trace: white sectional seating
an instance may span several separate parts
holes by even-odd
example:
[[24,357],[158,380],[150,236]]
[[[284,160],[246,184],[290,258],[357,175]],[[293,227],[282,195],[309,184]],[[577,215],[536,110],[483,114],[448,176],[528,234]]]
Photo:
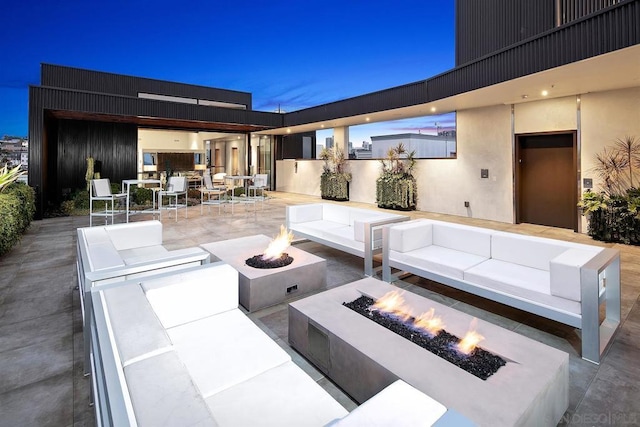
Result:
[[87,370],[89,365],[89,327],[91,310],[85,306],[92,302],[87,296],[91,289],[111,283],[124,281],[132,278],[148,276],[209,263],[210,257],[209,253],[198,247],[175,250],[167,250],[163,245],[162,224],[159,220],[147,221],[82,228],[77,228],[77,269],[81,306],[85,328],[85,349],[87,354],[85,364]]
[[364,275],[373,276],[373,255],[381,250],[382,244],[382,225],[410,220],[408,216],[379,211],[356,208],[338,204],[324,203],[316,203],[312,204],[286,206],[286,224],[288,229],[294,232],[295,236],[308,239],[360,257],[364,258]]
[[[417,220],[384,228],[383,279],[388,282],[392,280],[391,267],[411,273],[582,329],[582,357],[597,364],[604,348],[619,325],[620,317],[619,251],[594,246],[499,231],[432,220]],[[606,320],[600,324],[598,314],[599,306],[606,301]]]
[[[289,354],[271,339],[238,308],[238,272],[227,264],[212,263],[204,266],[138,280],[116,283],[92,290],[94,316],[94,394],[98,424],[121,426],[196,425],[241,427],[246,426],[320,426],[336,422],[344,422],[348,425],[363,425],[348,421],[351,415],[292,360]],[[397,403],[399,391],[411,402],[429,403],[428,407],[414,408],[409,415],[439,419],[447,409],[421,392],[396,384],[398,391],[379,397],[380,403],[361,408],[354,420],[366,419],[370,412],[384,408],[400,420],[408,415],[399,413]]]

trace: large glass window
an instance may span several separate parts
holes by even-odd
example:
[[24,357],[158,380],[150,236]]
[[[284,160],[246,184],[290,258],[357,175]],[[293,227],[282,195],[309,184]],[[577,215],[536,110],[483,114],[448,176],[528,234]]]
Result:
[[[445,114],[421,117],[353,126],[349,127],[349,159],[377,159],[384,158],[390,147],[396,146],[400,143],[404,144],[408,151],[415,151],[415,158],[455,158],[457,153],[456,142],[456,116],[454,112]],[[319,144],[329,139],[318,137]]]

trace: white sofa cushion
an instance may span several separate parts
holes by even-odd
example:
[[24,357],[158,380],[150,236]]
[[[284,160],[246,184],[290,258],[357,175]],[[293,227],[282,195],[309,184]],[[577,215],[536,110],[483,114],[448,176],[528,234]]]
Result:
[[129,265],[149,260],[153,260],[167,253],[169,251],[161,245],[156,245],[152,246],[149,246],[134,248],[118,251],[120,256],[127,265]]
[[486,258],[491,258],[491,238],[493,231],[480,228],[442,222],[434,221],[432,226],[433,228],[433,244],[447,248],[480,256]]
[[392,226],[389,230],[389,248],[394,251],[401,252],[407,252],[431,245],[433,233],[432,222],[427,220],[416,220]]
[[544,238],[528,236],[502,232],[497,232],[492,235],[491,257],[494,259],[542,270],[549,271],[550,267],[550,261],[568,249],[571,245],[558,241]]
[[322,219],[328,221],[338,223],[349,226],[350,224],[349,210],[354,208],[350,208],[340,205],[323,203],[322,208],[323,212]]
[[550,295],[550,273],[545,270],[533,268],[494,259],[489,259],[469,269],[464,272],[464,280],[475,285],[498,291],[514,297],[519,297],[525,300],[533,301],[542,306],[577,314],[581,314],[581,308],[578,302]]
[[97,271],[109,268],[126,266],[119,254],[111,242],[101,242],[99,243],[95,243],[87,247],[89,266],[89,271]]
[[389,255],[391,260],[416,267],[425,270],[462,280],[464,271],[488,259],[487,258],[473,254],[434,245],[423,247],[406,253],[391,251]]
[[156,220],[146,221],[122,224],[109,225],[106,229],[110,239],[118,251],[140,247],[162,245],[162,222]]
[[306,205],[299,205],[295,206],[295,209],[290,209],[287,211],[288,215],[288,221],[291,223],[300,223],[314,221],[318,221],[323,219],[323,204],[310,204]]
[[152,356],[161,352],[171,349],[171,342],[164,329],[146,298],[140,285],[117,287],[103,291],[122,366],[126,366],[133,361]]
[[448,411],[445,406],[402,380],[397,380],[375,395],[354,410],[347,416],[330,424],[331,427],[386,427],[390,426],[399,427],[431,426]]
[[172,351],[135,363],[123,368],[136,419],[137,425],[142,426],[217,426],[206,405],[192,381],[186,369],[174,352]]
[[291,360],[288,354],[272,340],[237,308],[217,315],[169,329],[167,332],[179,355],[204,398],[208,397]]
[[556,257],[550,261],[550,271],[551,275],[550,288],[550,294],[576,301],[581,301],[581,287],[580,268],[598,253],[602,249],[594,250],[588,250],[571,248]]
[[207,398],[206,402],[221,427],[286,426],[305,427],[322,426],[335,419],[347,415],[347,411],[293,362],[289,361]]
[[99,243],[103,243],[107,242],[111,243],[109,236],[104,227],[87,227],[82,229],[83,231],[83,235],[87,245],[91,245]]
[[343,228],[348,227],[342,223],[334,222],[323,220],[319,220],[313,221],[293,224],[290,228],[293,230],[297,230],[301,232],[316,235],[324,231],[335,229]]
[[202,273],[198,270],[179,273],[169,278],[144,282],[142,286],[150,303],[163,326],[168,329],[173,327],[238,308],[238,272],[227,264],[220,264],[214,267],[209,267],[210,275],[208,280],[203,280]]

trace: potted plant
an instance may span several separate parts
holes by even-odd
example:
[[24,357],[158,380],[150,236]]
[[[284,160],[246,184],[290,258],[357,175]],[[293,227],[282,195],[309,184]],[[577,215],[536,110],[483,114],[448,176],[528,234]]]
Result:
[[351,180],[351,174],[346,171],[346,161],[343,150],[335,145],[332,149],[323,148],[319,156],[324,162],[320,185],[322,199],[338,201],[349,201],[349,183]]
[[379,208],[383,208],[408,211],[416,209],[417,201],[417,183],[415,178],[412,173],[416,163],[415,158],[415,151],[408,152],[403,143],[399,143],[398,145],[389,149],[386,158],[380,160],[382,165],[382,172],[376,183],[376,200]]
[[640,191],[637,187],[637,173],[640,168],[640,140],[634,137],[628,136],[617,140],[613,146],[596,155],[596,166],[594,170],[601,179],[603,189],[598,194],[589,190],[584,192],[581,200],[578,205],[582,208],[582,213],[587,216],[588,224],[588,233],[594,240],[640,245]]

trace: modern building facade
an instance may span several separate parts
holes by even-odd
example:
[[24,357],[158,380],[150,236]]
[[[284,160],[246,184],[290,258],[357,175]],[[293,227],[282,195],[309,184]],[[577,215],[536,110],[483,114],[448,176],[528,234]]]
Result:
[[[207,166],[224,168],[226,172],[250,173],[269,170],[272,189],[318,196],[322,162],[316,160],[315,130],[333,128],[333,142],[347,151],[349,126],[456,111],[456,158],[418,160],[418,209],[506,222],[530,222],[580,230],[582,225],[576,204],[586,178],[598,179],[592,173],[594,155],[620,136],[640,134],[640,0],[492,0],[456,0],[456,68],[428,79],[286,114],[252,111],[251,94],[49,65],[42,65],[41,85],[30,89],[30,184],[38,189],[38,212],[61,197],[63,190],[84,185],[85,157],[91,155],[102,162],[102,174],[115,182],[135,176],[143,170],[143,153],[139,146],[140,129],[181,131],[197,151],[205,153]],[[381,169],[377,160],[350,161],[352,180],[349,198],[357,202],[375,203],[375,181]],[[242,161],[234,167],[232,145],[225,144],[216,160],[215,149],[219,133],[226,139],[241,138],[234,155]]]

